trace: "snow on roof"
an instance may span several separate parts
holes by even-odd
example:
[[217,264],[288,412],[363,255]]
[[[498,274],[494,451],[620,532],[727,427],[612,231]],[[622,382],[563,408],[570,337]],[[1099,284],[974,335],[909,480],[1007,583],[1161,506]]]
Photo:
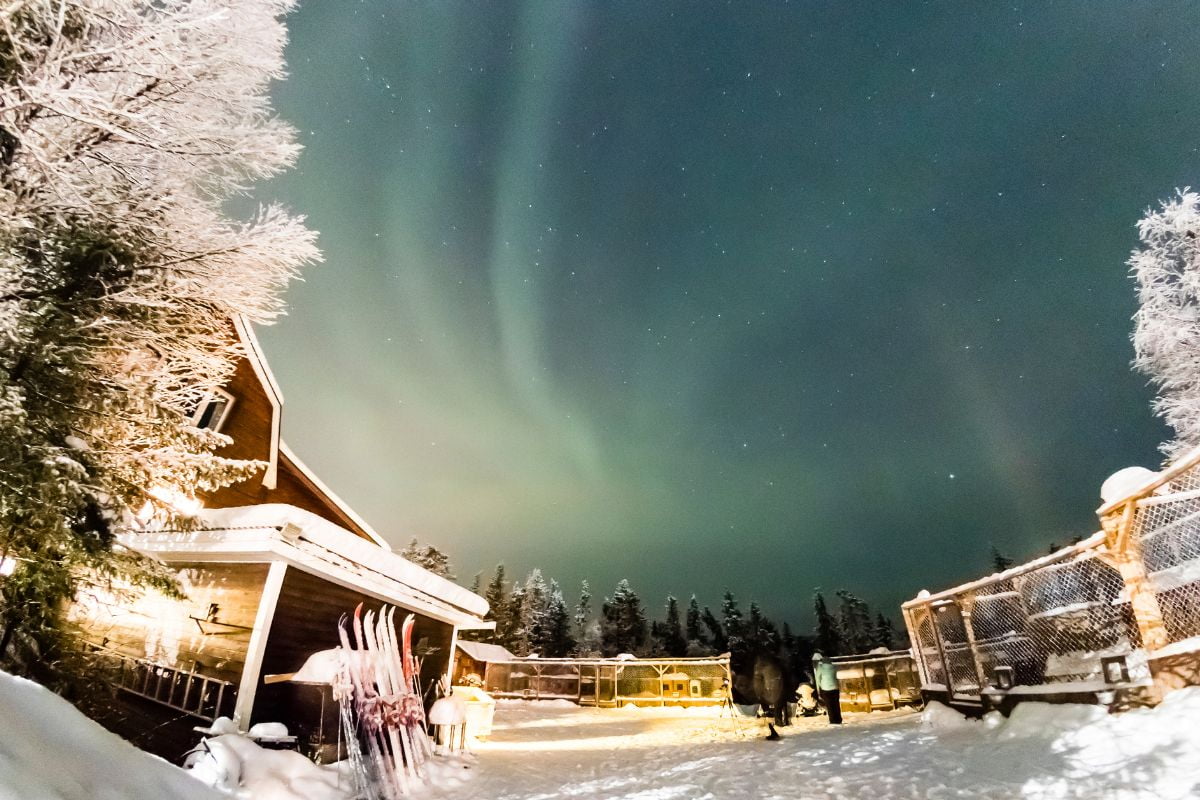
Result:
[[122,537],[122,542],[133,549],[151,554],[164,561],[196,560],[204,556],[223,561],[233,554],[281,559],[401,605],[457,625],[479,624],[489,604],[481,597],[309,511],[285,504],[261,504],[250,506],[200,510],[195,517],[199,528],[187,531],[130,532]]
[[390,544],[380,535],[343,500],[327,487],[305,463],[295,455],[287,443],[281,440],[279,444],[280,450],[293,465],[332,503],[365,532],[375,543],[384,548],[390,550]]
[[512,661],[516,658],[512,653],[502,646],[498,645],[459,639],[456,644],[466,655],[476,661],[487,663]]

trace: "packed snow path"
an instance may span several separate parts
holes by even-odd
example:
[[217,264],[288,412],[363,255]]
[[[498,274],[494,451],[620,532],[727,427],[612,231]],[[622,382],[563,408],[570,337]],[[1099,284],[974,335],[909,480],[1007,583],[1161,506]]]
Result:
[[711,710],[659,709],[594,710],[557,702],[501,702],[491,740],[476,745],[474,765],[427,796],[448,800],[684,800],[848,798],[938,800],[945,798],[1111,798],[1115,800],[1169,800],[1200,797],[1200,688],[1174,694],[1161,708],[1108,716],[1095,707],[1026,704],[1009,720],[970,721],[938,705],[923,714],[907,711],[850,715],[842,728],[828,726],[824,718],[799,719],[780,742],[768,742],[753,720],[734,721]]

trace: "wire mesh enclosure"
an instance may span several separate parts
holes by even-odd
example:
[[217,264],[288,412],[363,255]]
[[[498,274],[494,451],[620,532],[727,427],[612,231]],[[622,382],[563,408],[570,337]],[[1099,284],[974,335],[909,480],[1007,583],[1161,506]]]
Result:
[[839,686],[840,704],[844,711],[858,711],[891,710],[920,702],[920,681],[914,657],[909,651],[892,651],[894,652],[834,657],[830,659],[836,667]]
[[[903,605],[924,692],[960,701],[999,701],[1013,696],[1139,693],[1153,700],[1163,659],[1200,652],[1200,465],[1200,449],[1158,474],[1151,473],[1137,488],[1098,510],[1104,530],[1084,541],[1013,569],[933,595],[925,594]],[[1184,674],[1184,682],[1200,684],[1200,668]]]
[[618,706],[627,704],[650,705],[717,705],[725,699],[730,679],[729,659],[721,658],[636,659],[519,659],[488,664],[484,678],[485,689],[495,697],[513,697],[531,699],[567,699],[583,705]]

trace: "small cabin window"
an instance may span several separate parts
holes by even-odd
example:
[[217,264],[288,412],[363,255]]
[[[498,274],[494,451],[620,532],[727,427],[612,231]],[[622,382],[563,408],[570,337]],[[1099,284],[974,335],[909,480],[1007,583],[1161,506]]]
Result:
[[211,389],[199,404],[193,413],[190,420],[193,425],[198,428],[219,432],[234,401],[234,396],[220,389]]

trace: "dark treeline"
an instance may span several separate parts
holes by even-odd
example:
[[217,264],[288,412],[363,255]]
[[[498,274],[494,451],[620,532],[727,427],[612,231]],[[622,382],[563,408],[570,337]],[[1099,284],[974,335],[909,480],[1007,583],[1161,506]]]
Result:
[[653,615],[627,580],[620,581],[610,594],[597,603],[586,580],[582,582],[577,599],[569,606],[557,581],[546,579],[538,568],[521,580],[509,582],[502,564],[484,588],[478,575],[472,588],[481,592],[491,605],[487,618],[496,623],[495,631],[481,631],[474,638],[502,645],[518,656],[536,654],[542,657],[612,657],[626,652],[641,657],[701,657],[729,652],[735,661],[757,652],[772,652],[788,660],[795,675],[807,675],[814,650],[830,655],[861,654],[876,648],[907,647],[907,638],[885,614],[872,614],[866,602],[847,591],[835,591],[832,609],[819,589],[814,596],[815,627],[810,634],[797,634],[789,624],[775,625],[752,600],[744,611],[730,591],[725,590],[718,612],[699,604],[694,594],[685,604],[670,595]]

